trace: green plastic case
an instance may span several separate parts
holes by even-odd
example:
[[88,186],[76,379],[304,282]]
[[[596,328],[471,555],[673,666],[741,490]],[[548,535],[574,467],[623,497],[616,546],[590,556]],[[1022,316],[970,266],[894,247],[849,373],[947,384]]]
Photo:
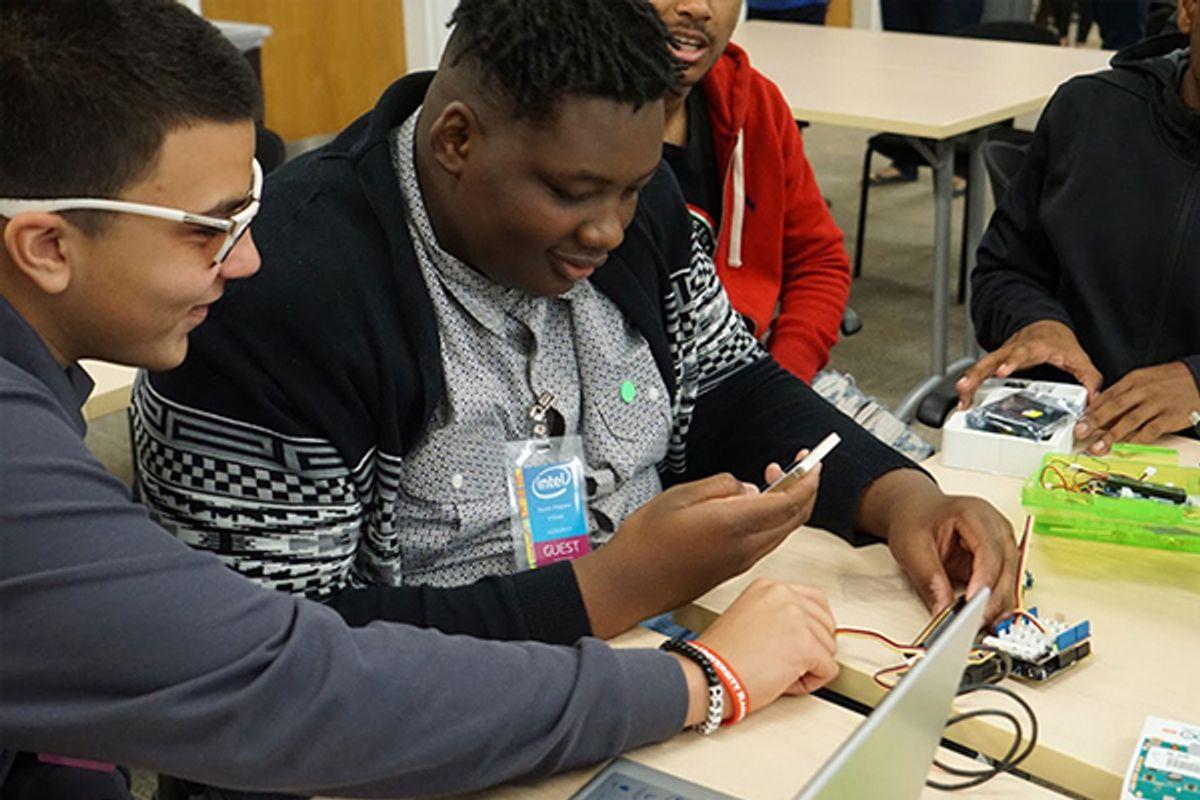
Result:
[[[1168,448],[1133,445],[1117,445],[1110,456],[1095,457],[1084,454],[1048,454],[1022,487],[1022,504],[1034,517],[1033,531],[1038,534],[1200,554],[1200,506],[1191,503],[1200,503],[1200,468],[1178,466],[1178,452]],[[1060,488],[1064,480],[1076,485],[1090,476],[1086,470],[1138,479],[1149,469],[1154,470],[1149,482],[1183,488],[1189,496],[1188,504],[1174,504],[1139,498],[1117,498]]]

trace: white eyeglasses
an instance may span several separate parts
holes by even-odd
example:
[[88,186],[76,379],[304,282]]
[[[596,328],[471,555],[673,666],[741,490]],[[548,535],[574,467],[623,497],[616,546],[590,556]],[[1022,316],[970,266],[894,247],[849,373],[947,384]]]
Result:
[[218,218],[167,207],[106,199],[86,198],[42,199],[0,199],[0,216],[10,219],[17,214],[28,212],[54,212],[84,210],[110,211],[137,215],[172,221],[224,232],[227,236],[213,259],[213,266],[221,265],[246,231],[261,206],[263,175],[261,166],[255,158],[252,164],[253,179],[248,205],[226,218]]

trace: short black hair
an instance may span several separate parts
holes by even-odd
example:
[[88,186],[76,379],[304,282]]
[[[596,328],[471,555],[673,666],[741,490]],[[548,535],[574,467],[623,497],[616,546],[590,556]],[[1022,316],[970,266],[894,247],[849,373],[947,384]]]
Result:
[[469,59],[477,66],[483,79],[510,100],[514,117],[539,120],[551,117],[560,99],[571,96],[593,96],[638,106],[660,99],[679,82],[680,65],[670,52],[671,36],[648,0],[461,0],[449,21],[455,28],[446,52],[452,66]]
[[261,114],[261,88],[246,58],[213,26],[175,0],[0,0],[0,198],[46,198],[76,196],[113,197],[152,169],[165,136],[175,128],[200,121],[235,122],[254,119]]

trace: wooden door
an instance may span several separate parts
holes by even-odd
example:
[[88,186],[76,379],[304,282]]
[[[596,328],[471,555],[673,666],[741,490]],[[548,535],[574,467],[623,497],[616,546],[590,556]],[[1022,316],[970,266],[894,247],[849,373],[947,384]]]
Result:
[[842,27],[852,27],[852,9],[851,0],[830,0],[827,10],[826,19],[826,25]]
[[266,105],[266,125],[289,141],[316,135],[335,133],[371,107],[386,86],[405,73],[405,45],[402,0],[202,0],[202,11],[208,19],[261,23],[271,26],[274,32],[263,45],[261,62]]

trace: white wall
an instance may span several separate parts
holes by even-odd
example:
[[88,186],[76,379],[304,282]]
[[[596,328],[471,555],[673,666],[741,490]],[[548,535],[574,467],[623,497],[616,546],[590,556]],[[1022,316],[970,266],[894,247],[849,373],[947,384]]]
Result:
[[410,71],[431,69],[437,66],[449,34],[446,24],[457,4],[457,0],[404,0],[404,14],[407,66]]
[[882,30],[882,18],[878,0],[852,0],[852,18],[854,27],[872,30]]

